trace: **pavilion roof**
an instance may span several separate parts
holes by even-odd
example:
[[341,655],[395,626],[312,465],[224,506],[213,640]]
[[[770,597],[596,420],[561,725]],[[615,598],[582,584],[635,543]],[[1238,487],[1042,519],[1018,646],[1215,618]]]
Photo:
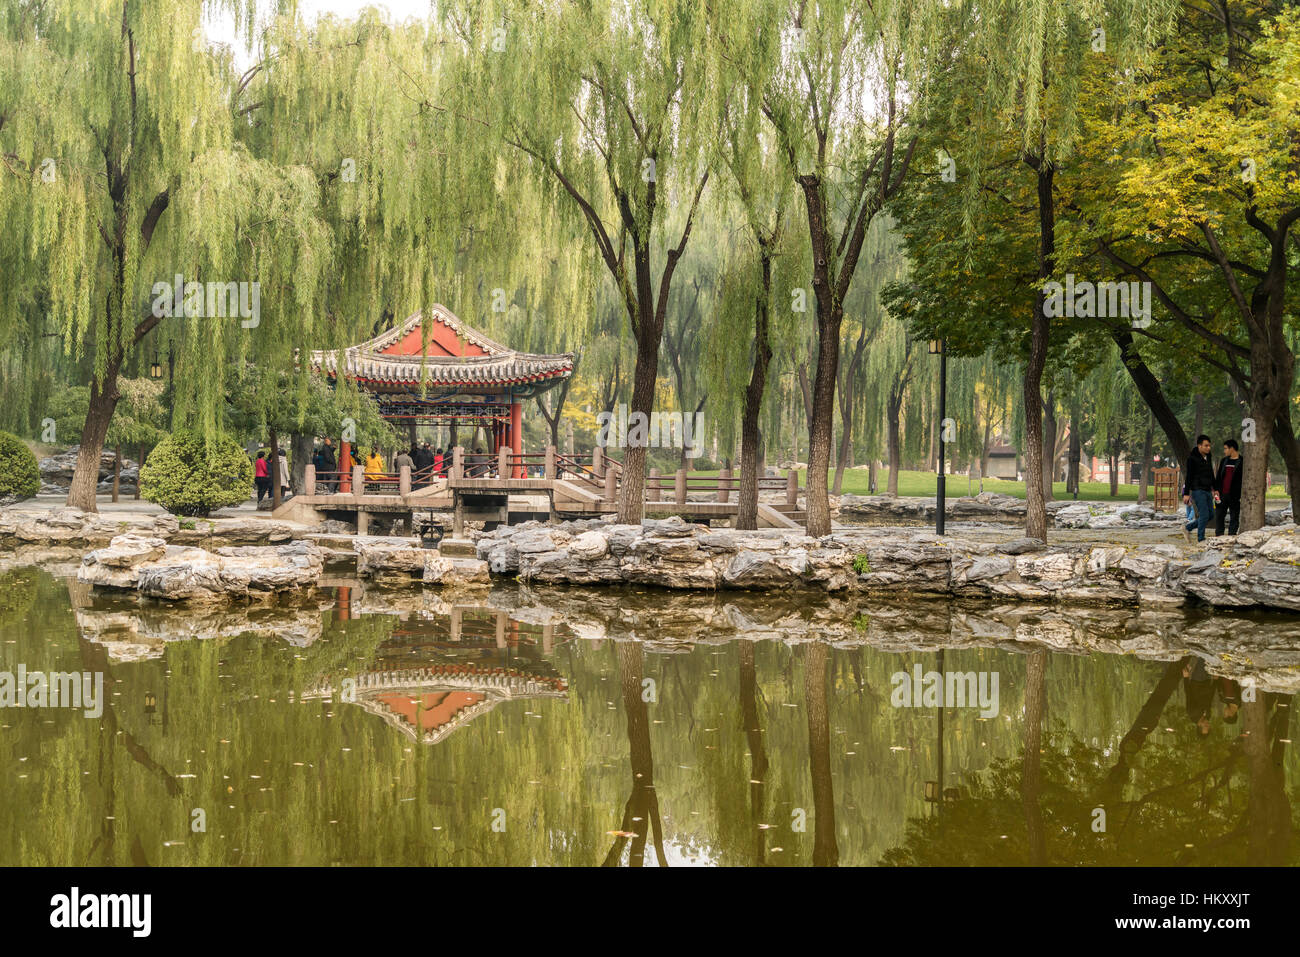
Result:
[[435,305],[430,312],[431,329],[423,329],[423,314],[419,312],[368,341],[340,350],[316,350],[310,355],[313,368],[333,377],[340,374],[376,391],[405,391],[411,387],[429,386],[506,388],[531,385],[540,392],[573,374],[575,354],[538,354],[522,352],[506,347],[467,325],[442,305]]

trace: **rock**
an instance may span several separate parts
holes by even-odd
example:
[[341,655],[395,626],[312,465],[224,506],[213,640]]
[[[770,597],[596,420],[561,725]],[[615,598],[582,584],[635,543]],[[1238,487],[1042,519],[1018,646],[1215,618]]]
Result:
[[1037,538],[1018,538],[998,545],[998,551],[1008,555],[1019,555],[1042,550],[1046,547],[1045,542]]
[[[57,492],[67,490],[71,483],[80,449],[79,445],[74,445],[65,451],[45,458],[38,462],[42,483]],[[115,457],[112,449],[101,450],[97,484],[101,485],[106,478],[110,491]],[[129,474],[133,489],[138,473],[139,465],[124,455],[122,461],[122,469],[119,487]]]
[[136,588],[138,584],[137,566],[161,558],[165,554],[167,546],[163,539],[132,535],[124,535],[113,539],[108,546],[91,552],[83,558],[82,567],[78,571],[78,580],[95,586],[127,589]]
[[606,537],[597,530],[580,533],[569,545],[569,552],[576,558],[586,561],[598,559],[609,553]]
[[808,569],[807,553],[801,549],[784,554],[746,549],[736,553],[723,573],[723,582],[732,587],[770,587],[786,585],[798,582]]
[[425,584],[454,585],[481,584],[491,583],[488,563],[480,559],[438,556],[434,550],[426,550],[427,559],[424,565],[422,579]]
[[302,541],[279,547],[257,546],[221,548],[216,553],[185,546],[165,546],[161,554],[157,554],[158,541],[123,536],[112,541],[108,549],[88,553],[78,574],[79,580],[104,587],[137,589],[142,595],[170,600],[216,601],[231,598],[261,598],[287,592],[302,592],[314,588],[324,567],[323,552],[313,543]]
[[392,577],[422,577],[428,557],[437,551],[424,549],[410,540],[359,537],[353,540],[353,549],[357,557],[357,576],[363,578]]
[[1224,553],[1209,550],[1189,566],[1181,577],[1181,585],[1186,592],[1216,606],[1237,607],[1261,606],[1268,608],[1300,610],[1300,540],[1295,526],[1273,526],[1240,535]]

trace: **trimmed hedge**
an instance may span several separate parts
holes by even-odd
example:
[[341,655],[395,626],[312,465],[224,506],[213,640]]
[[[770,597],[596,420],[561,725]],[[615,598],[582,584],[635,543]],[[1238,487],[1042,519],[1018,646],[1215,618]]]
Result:
[[253,467],[245,452],[234,440],[219,435],[206,440],[195,432],[180,431],[166,438],[153,449],[140,471],[140,494],[145,499],[160,505],[176,515],[206,516],[213,510],[242,503],[248,499],[253,489]]
[[40,473],[35,455],[20,439],[8,432],[0,432],[0,499],[17,501],[35,496],[40,488]]

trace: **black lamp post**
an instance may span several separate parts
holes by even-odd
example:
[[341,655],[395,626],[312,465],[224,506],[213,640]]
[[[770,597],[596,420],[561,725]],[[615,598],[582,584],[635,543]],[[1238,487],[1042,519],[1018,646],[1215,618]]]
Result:
[[945,535],[946,488],[945,471],[945,449],[944,434],[946,415],[946,351],[944,339],[936,339],[929,342],[929,353],[940,357],[939,413],[940,417],[939,453],[937,483],[936,534]]

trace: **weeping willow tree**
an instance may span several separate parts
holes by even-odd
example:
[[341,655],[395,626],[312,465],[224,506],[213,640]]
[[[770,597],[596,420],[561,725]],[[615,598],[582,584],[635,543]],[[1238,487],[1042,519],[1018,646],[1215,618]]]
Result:
[[[229,53],[207,49],[199,39],[201,13],[218,5],[191,0],[101,0],[93,3],[21,0],[0,14],[0,150],[4,155],[6,220],[25,219],[29,228],[14,234],[23,246],[3,253],[23,277],[41,276],[48,299],[42,331],[56,333],[72,358],[88,357],[91,373],[89,406],[67,504],[94,511],[99,458],[120,394],[117,377],[151,332],[166,320],[218,371],[195,382],[220,383],[220,363],[230,344],[262,323],[273,327],[314,312],[329,259],[328,235],[316,216],[317,196],[309,171],[266,162],[237,142],[230,100],[232,76]],[[37,284],[19,281],[17,295],[30,295]],[[210,413],[218,403],[212,387],[205,401]],[[18,312],[10,302],[3,321],[9,323]]]
[[[463,99],[454,108],[488,129],[489,137],[472,136],[484,155],[503,164],[508,182],[532,185],[583,224],[625,310],[637,348],[629,416],[650,416],[657,386],[660,344],[674,275],[687,246],[710,172],[702,144],[700,119],[717,115],[709,105],[726,91],[710,74],[709,34],[701,11],[691,5],[655,1],[636,5],[617,2],[542,7],[517,0],[452,5],[441,12],[466,53],[465,68],[457,74]],[[646,450],[644,442],[630,442],[625,456],[619,520],[639,524],[643,513]]]
[[[725,277],[715,332],[717,337],[711,352],[714,381],[744,380],[743,390],[727,389],[732,396],[740,392],[740,484],[735,528],[757,529],[758,481],[763,455],[760,421],[774,352],[779,343],[788,342],[796,314],[789,308],[792,288],[804,269],[794,256],[802,251],[790,227],[794,195],[771,135],[762,128],[760,108],[764,92],[751,76],[749,85],[737,84],[731,99],[721,107],[720,165],[727,170],[727,193],[738,212],[737,235],[741,237]],[[758,25],[756,56],[780,57],[780,22]],[[735,343],[749,341],[749,349],[739,350]]]
[[[761,94],[761,109],[774,135],[785,178],[800,191],[806,215],[816,331],[816,360],[809,405],[808,533],[822,536],[830,532],[828,477],[844,306],[872,220],[902,193],[917,140],[913,108],[925,89],[924,53],[937,41],[943,4],[832,2],[812,6],[773,0],[718,11],[725,61]],[[751,38],[758,23],[777,23],[782,31],[780,54],[757,55]]]

